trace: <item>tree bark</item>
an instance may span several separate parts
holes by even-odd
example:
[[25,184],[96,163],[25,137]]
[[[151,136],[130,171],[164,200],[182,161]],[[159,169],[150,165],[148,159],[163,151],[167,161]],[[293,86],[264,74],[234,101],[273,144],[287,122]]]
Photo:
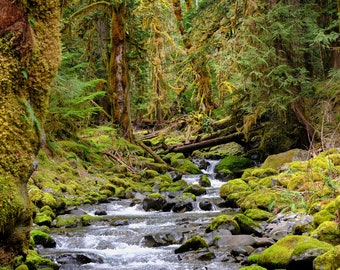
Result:
[[[43,136],[42,126],[45,120],[48,106],[48,98],[51,81],[56,74],[60,59],[61,50],[59,33],[61,9],[59,0],[41,1],[22,1],[2,0],[0,6],[0,142],[0,266],[7,266],[15,256],[27,254],[29,243],[29,234],[33,209],[27,191],[27,182],[36,167],[35,157],[40,147]],[[27,18],[32,20],[31,26]]]
[[125,21],[126,11],[126,4],[124,0],[122,3],[114,4],[112,8],[112,21],[111,32],[112,46],[110,59],[109,76],[109,94],[113,107],[112,120],[118,129],[119,135],[132,142],[132,132],[130,110],[130,96],[127,74],[126,47]]

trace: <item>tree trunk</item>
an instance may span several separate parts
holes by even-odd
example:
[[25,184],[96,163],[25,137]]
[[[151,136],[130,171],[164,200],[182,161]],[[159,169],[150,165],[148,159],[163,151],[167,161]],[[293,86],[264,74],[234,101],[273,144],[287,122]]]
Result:
[[125,23],[124,18],[126,15],[126,3],[124,2],[113,5],[112,12],[112,24],[111,29],[112,49],[111,49],[109,78],[110,98],[113,105],[113,110],[112,117],[113,122],[118,128],[119,135],[132,142],[132,132],[130,112],[130,97],[127,74],[126,46]]
[[[198,88],[198,91],[196,100],[196,104],[197,108],[201,111],[205,111],[209,112],[216,107],[215,106],[210,78],[209,74],[206,68],[207,58],[203,55],[199,55],[200,61],[194,60],[191,61],[191,65],[196,74],[195,82]],[[181,4],[180,0],[172,0],[174,11],[180,32],[183,40],[184,46],[188,54],[192,54],[193,50],[192,49],[193,45],[190,39],[186,36],[185,29],[183,23],[183,16],[182,11]],[[191,0],[187,0],[186,5],[187,9],[192,8],[192,4]]]
[[[36,167],[35,156],[39,150],[42,138],[42,126],[45,120],[48,104],[48,96],[52,79],[56,74],[61,54],[59,30],[61,9],[59,0],[41,1],[23,1],[1,0],[0,7],[0,137],[1,144],[0,149],[0,266],[8,265],[15,256],[27,254],[29,243],[29,234],[33,209],[27,193],[27,182]],[[28,16],[33,21],[32,26],[28,21]]]

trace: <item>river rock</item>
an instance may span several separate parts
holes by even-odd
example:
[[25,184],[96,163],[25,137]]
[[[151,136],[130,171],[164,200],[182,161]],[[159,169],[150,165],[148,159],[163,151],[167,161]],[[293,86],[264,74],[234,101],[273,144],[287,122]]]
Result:
[[184,193],[191,193],[195,195],[196,196],[198,196],[206,194],[207,192],[205,188],[197,184],[194,184],[190,185],[186,188],[185,189],[183,192]]
[[213,204],[209,201],[202,201],[200,202],[199,203],[199,208],[202,210],[207,211],[211,211],[213,207]]
[[204,238],[198,235],[197,235],[190,238],[182,244],[179,248],[175,249],[175,254],[182,253],[189,251],[203,249],[207,249],[208,247],[208,245]]
[[294,161],[304,161],[309,159],[310,155],[309,151],[304,150],[300,149],[294,149],[278,154],[268,156],[262,165],[261,168],[272,168],[278,170],[283,169],[285,164]]
[[153,210],[158,211],[162,209],[166,203],[166,199],[162,196],[160,194],[154,193],[155,194],[150,194],[146,197],[143,199],[142,206],[145,211],[151,211]]
[[168,232],[166,233],[159,233],[152,235],[148,235],[144,236],[142,242],[143,246],[150,247],[166,246],[174,244],[181,244],[184,238],[183,234],[178,232]]
[[288,265],[292,265],[289,267],[295,267],[289,269],[312,269],[310,263],[311,257],[315,255],[314,259],[318,255],[332,249],[332,245],[318,240],[314,238],[306,236],[293,235],[289,235],[279,240],[277,243],[276,243],[265,250],[258,257],[258,263],[259,265],[269,269],[287,269]]
[[63,254],[59,256],[56,258],[54,259],[60,264],[66,264],[81,265],[91,263],[103,263],[103,260],[98,255],[86,253],[87,254],[76,254],[72,253],[70,254]]
[[313,222],[313,216],[302,214],[290,213],[292,214],[278,214],[276,218],[273,219],[270,223],[265,226],[264,235],[265,235],[275,240],[278,240],[284,237],[292,232],[296,226],[303,225],[312,224]]
[[250,235],[225,235],[222,237],[216,237],[215,242],[214,240],[214,245],[219,248],[227,249],[231,249],[235,247],[248,246],[254,246],[256,243],[256,241],[254,237]]

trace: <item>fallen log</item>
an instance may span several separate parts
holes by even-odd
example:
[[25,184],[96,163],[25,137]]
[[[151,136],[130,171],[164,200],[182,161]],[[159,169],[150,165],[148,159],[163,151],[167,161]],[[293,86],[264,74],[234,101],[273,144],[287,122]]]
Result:
[[244,134],[241,132],[235,132],[235,133],[220,137],[202,141],[196,142],[190,144],[180,145],[175,146],[169,150],[171,151],[169,152],[175,152],[190,153],[196,150],[208,147],[210,147],[230,142],[234,141],[239,142],[243,139],[244,139]]

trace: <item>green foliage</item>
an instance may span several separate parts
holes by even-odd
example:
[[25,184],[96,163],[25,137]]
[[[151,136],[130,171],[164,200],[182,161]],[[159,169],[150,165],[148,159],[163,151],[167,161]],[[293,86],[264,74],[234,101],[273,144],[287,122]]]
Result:
[[92,116],[103,109],[93,101],[106,95],[106,91],[97,91],[96,86],[106,82],[101,79],[95,79],[87,81],[78,78],[77,73],[83,69],[82,63],[74,67],[66,68],[72,58],[72,54],[65,53],[62,61],[62,69],[57,77],[56,82],[51,92],[50,101],[50,108],[45,127],[49,138],[51,139],[55,136],[60,138],[72,136],[80,129],[86,127],[89,123]]

